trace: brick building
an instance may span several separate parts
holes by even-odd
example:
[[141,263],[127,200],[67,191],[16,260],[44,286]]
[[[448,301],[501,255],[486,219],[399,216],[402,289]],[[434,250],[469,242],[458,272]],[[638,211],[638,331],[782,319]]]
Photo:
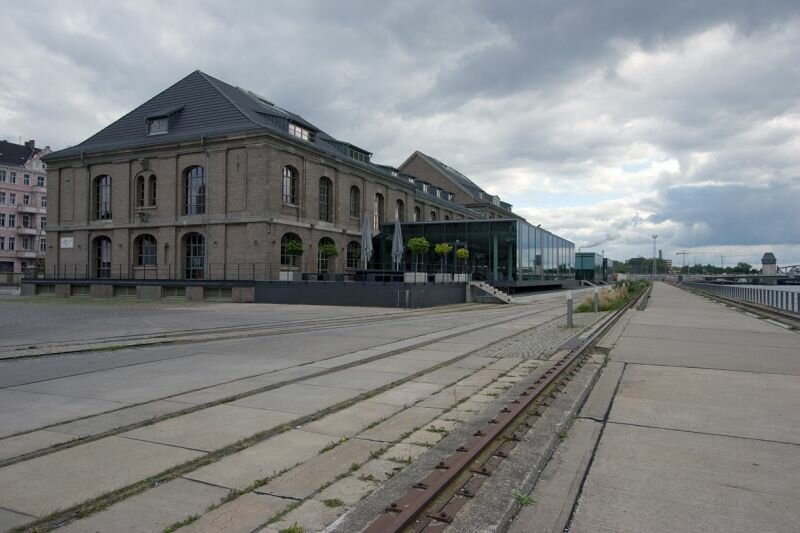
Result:
[[[421,179],[399,169],[373,164],[369,151],[330,136],[311,123],[256,94],[196,71],[80,144],[46,156],[51,200],[47,254],[48,267],[62,276],[100,278],[177,278],[278,279],[280,271],[345,272],[359,266],[362,216],[369,216],[375,232],[383,221],[450,220],[482,218],[482,214],[457,201],[457,183]],[[325,245],[335,245],[338,257],[322,257],[318,251]],[[302,244],[302,256],[291,255],[292,241]]]
[[46,242],[45,234],[47,201],[46,194],[47,177],[46,166],[40,159],[49,152],[49,148],[39,149],[35,147],[35,142],[31,140],[22,145],[0,140],[0,273],[22,272],[39,263],[39,259],[44,257]]

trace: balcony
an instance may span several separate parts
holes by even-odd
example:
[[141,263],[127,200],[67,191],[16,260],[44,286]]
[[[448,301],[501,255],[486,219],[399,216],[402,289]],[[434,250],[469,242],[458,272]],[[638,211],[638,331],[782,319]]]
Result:
[[38,213],[40,212],[40,208],[39,208],[34,205],[29,205],[17,204],[17,208],[19,212],[28,213]]
[[18,234],[25,235],[36,235],[38,234],[40,230],[38,228],[34,227],[27,227],[17,226],[16,230]]
[[37,256],[37,252],[30,250],[20,250],[18,251],[17,252],[17,257],[22,258],[26,258],[35,259]]

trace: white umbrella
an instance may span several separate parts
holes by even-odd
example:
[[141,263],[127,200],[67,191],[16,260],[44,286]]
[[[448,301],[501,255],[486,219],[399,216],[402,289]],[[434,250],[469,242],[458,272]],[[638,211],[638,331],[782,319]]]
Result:
[[361,257],[364,264],[364,270],[366,270],[368,261],[371,259],[373,251],[372,240],[372,230],[370,222],[370,218],[368,214],[365,214],[364,217],[362,227]]
[[391,254],[395,269],[399,270],[403,261],[404,249],[401,226],[399,220],[396,220],[395,223],[392,247]]

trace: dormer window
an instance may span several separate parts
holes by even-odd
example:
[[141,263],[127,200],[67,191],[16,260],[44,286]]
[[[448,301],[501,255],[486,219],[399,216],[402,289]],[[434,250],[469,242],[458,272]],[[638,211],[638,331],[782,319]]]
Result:
[[288,126],[288,133],[293,136],[305,141],[313,142],[313,132],[305,128],[299,126],[295,124],[290,123]]
[[349,148],[349,157],[356,160],[366,163],[368,163],[370,158],[368,154]]
[[158,117],[160,118],[148,119],[148,135],[155,135],[168,133],[169,120],[168,117]]

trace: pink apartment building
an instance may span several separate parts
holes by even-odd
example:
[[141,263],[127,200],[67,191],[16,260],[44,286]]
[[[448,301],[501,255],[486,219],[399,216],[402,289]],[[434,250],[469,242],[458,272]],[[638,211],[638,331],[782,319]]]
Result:
[[46,194],[47,176],[46,165],[41,161],[42,157],[50,152],[49,146],[42,149],[35,147],[35,142],[31,140],[20,145],[6,141],[0,141],[0,273],[23,272],[45,258],[46,242],[45,234],[47,198]]

